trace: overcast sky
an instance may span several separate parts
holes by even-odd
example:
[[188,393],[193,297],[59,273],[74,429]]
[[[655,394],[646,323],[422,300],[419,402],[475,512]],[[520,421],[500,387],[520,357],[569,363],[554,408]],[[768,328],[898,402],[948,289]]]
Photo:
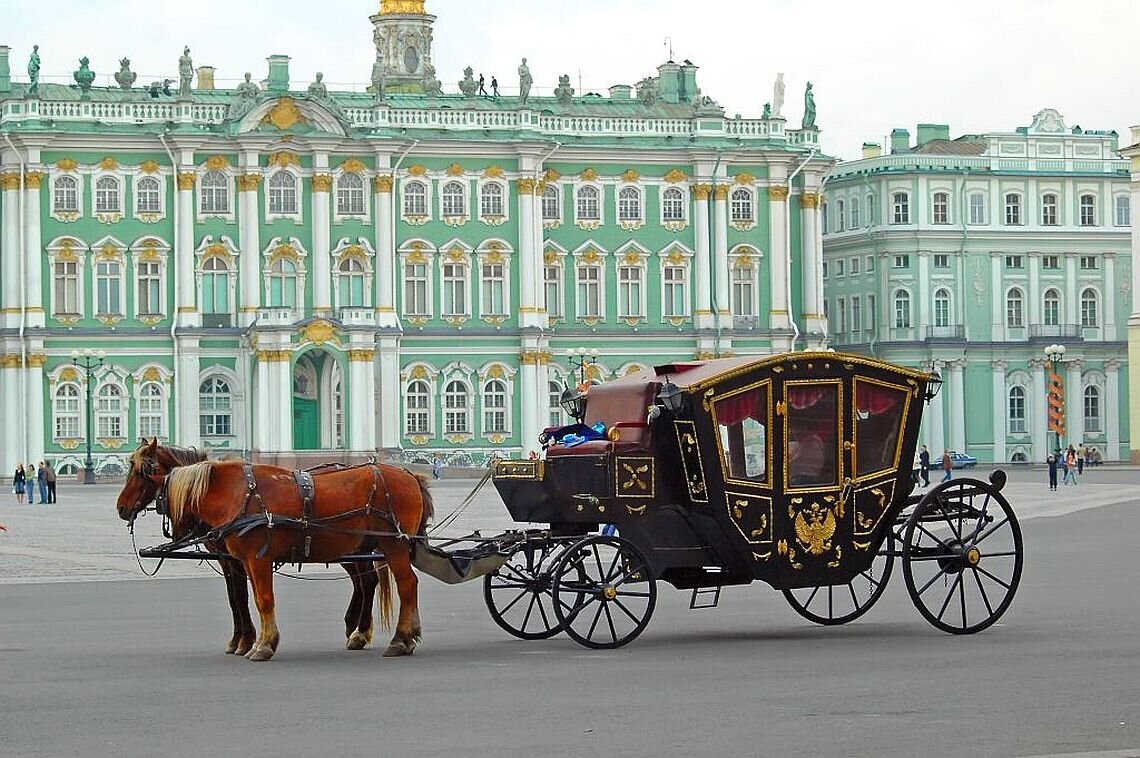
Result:
[[[777,72],[784,71],[787,88],[785,114],[792,126],[800,125],[804,82],[813,81],[825,151],[844,158],[856,158],[864,140],[880,141],[896,126],[914,129],[918,122],[949,123],[952,136],[1027,125],[1040,108],[1057,108],[1069,126],[1118,131],[1126,146],[1129,126],[1140,123],[1140,58],[1133,52],[1140,21],[1139,0],[961,0],[935,3],[928,0],[703,0],[427,0],[428,11],[436,15],[433,58],[446,91],[455,91],[464,65],[499,79],[505,94],[516,90],[518,61],[526,55],[535,80],[535,94],[548,94],[562,73],[570,74],[575,88],[603,92],[610,84],[634,84],[667,59],[670,37],[677,62],[688,58],[700,66],[698,85],[733,114],[759,118]],[[377,11],[379,0],[194,0],[193,4],[147,0],[0,0],[0,44],[10,45],[14,78],[24,82],[31,43],[40,43],[44,81],[68,81],[80,55],[88,55],[101,84],[108,84],[120,57],[130,56],[141,85],[163,76],[177,79],[177,60],[184,45],[190,45],[195,65],[215,65],[219,86],[231,86],[247,70],[262,79],[268,54],[290,54],[293,87],[303,89],[319,69],[330,85],[364,87],[374,56],[369,16]]]

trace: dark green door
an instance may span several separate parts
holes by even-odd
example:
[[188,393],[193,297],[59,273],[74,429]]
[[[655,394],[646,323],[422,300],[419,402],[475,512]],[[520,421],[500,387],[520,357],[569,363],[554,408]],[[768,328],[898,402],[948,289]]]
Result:
[[319,414],[318,400],[308,399],[295,396],[293,406],[293,449],[298,450],[316,450],[320,448]]

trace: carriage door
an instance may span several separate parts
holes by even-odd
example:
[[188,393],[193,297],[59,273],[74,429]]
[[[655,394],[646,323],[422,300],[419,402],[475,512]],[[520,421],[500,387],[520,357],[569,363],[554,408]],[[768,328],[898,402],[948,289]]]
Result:
[[901,460],[904,445],[902,425],[908,414],[912,393],[910,389],[881,380],[857,376],[854,380],[854,390],[852,414],[854,455],[853,526],[852,545],[856,551],[870,551],[872,544],[877,544],[881,531],[891,525],[882,523],[890,505],[900,493],[895,492],[900,467],[910,472],[911,460]]

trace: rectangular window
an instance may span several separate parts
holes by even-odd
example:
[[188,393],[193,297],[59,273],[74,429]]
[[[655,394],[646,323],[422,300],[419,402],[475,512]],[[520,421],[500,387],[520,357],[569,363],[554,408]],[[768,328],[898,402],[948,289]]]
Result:
[[1020,269],[1024,268],[1023,256],[1019,255],[1007,255],[1005,259],[1007,269]]
[[826,260],[822,262],[822,278],[827,279],[829,275],[829,262]]
[[161,396],[144,396],[138,400],[139,424],[139,432],[142,437],[146,438],[163,436],[163,429],[162,400]]
[[1095,197],[1091,195],[1082,195],[1080,199],[1080,226],[1096,226],[1095,201]]
[[559,197],[559,191],[557,187],[550,187],[543,193],[542,206],[543,221],[556,221],[560,219]]
[[1127,227],[1131,225],[1130,212],[1130,197],[1127,195],[1121,195],[1116,197],[1115,204],[1115,225],[1120,226]]
[[577,314],[579,318],[601,318],[601,271],[599,266],[578,266],[577,273]]
[[1042,225],[1049,226],[1053,226],[1058,225],[1058,213],[1057,196],[1053,194],[1045,194],[1042,199]]
[[137,271],[138,283],[136,308],[139,315],[157,315],[162,313],[160,266],[159,262],[142,262],[137,264]]
[[986,212],[985,195],[981,193],[974,193],[969,196],[969,223],[972,225],[984,225],[986,222]]
[[949,195],[945,193],[935,193],[933,199],[933,223],[941,225],[949,224]]
[[663,317],[668,318],[677,318],[687,316],[686,290],[687,292],[686,271],[685,267],[668,266],[663,269],[664,294],[663,305]]
[[428,294],[428,275],[427,264],[419,263],[405,263],[404,268],[404,311],[407,316],[426,316],[430,314]]
[[861,298],[857,296],[851,298],[850,305],[851,310],[850,317],[851,332],[858,332],[862,330]]
[[935,268],[949,268],[949,254],[935,254],[933,258]]
[[1023,391],[1019,388],[1015,388],[1009,395],[1009,434],[1024,434],[1026,431],[1026,419],[1025,396]]
[[1021,225],[1021,199],[1020,195],[1011,193],[1006,195],[1005,216],[1005,225]]
[[643,268],[638,266],[620,266],[618,272],[618,317],[623,318],[639,318],[643,316],[641,305],[642,299],[642,282]]
[[894,257],[893,268],[900,269],[904,269],[909,268],[909,255],[895,255]]
[[845,259],[836,259],[834,262],[834,276],[837,278],[845,277],[846,263]]
[[844,334],[847,330],[847,306],[845,298],[837,298],[837,307],[836,311],[837,315],[836,330],[836,334]]
[[867,256],[865,260],[865,265],[864,270],[868,273],[875,271],[875,260],[874,256]]
[[501,316],[506,315],[505,296],[505,272],[503,264],[496,264],[484,263],[482,267],[482,306],[484,315]]
[[849,260],[849,274],[853,276],[860,274],[860,260],[858,257],[854,257]]
[[79,313],[78,298],[78,263],[73,261],[67,262],[60,262],[54,263],[54,313],[73,315]]
[[1060,267],[1059,257],[1055,255],[1047,255],[1042,257],[1042,268],[1050,270],[1058,270]]
[[1099,391],[1094,387],[1090,387],[1085,390],[1083,399],[1084,413],[1084,428],[1086,432],[1093,433],[1099,433],[1101,429],[1100,398]]
[[466,293],[466,275],[467,267],[462,264],[444,264],[442,278],[442,315],[447,316],[459,316],[467,314]]
[[909,224],[909,196],[905,193],[895,193],[892,200],[893,204],[892,221],[893,224]]
[[1080,268],[1083,270],[1094,270],[1098,269],[1098,261],[1096,257],[1092,256],[1081,256],[1080,261]]
[[876,328],[876,320],[875,295],[867,295],[867,321],[868,329],[873,330]]
[[120,291],[121,281],[121,265],[116,261],[101,261],[96,264],[96,315],[121,315]]
[[753,282],[755,277],[753,269],[745,266],[733,267],[732,274],[732,281],[733,315],[739,317],[752,317],[754,313],[753,298],[754,286]]
[[563,305],[562,286],[562,266],[545,266],[544,271],[544,281],[546,300],[546,308],[548,317],[554,319],[562,319],[565,314]]

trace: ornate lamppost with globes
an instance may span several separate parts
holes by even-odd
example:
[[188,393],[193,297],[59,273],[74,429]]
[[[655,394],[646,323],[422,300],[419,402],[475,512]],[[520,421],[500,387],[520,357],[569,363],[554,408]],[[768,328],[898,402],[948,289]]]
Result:
[[1065,401],[1063,387],[1060,382],[1060,372],[1066,351],[1066,346],[1054,343],[1047,346],[1044,350],[1045,355],[1049,362],[1049,376],[1047,384],[1047,399],[1048,405],[1047,414],[1056,416],[1051,425],[1056,437],[1056,442],[1054,452],[1059,452],[1061,448],[1061,432],[1063,427],[1065,415]]
[[96,370],[102,366],[107,355],[103,350],[93,351],[89,348],[82,351],[73,350],[71,354],[72,363],[78,369],[84,372],[86,383],[86,431],[85,435],[86,443],[86,456],[82,481],[83,484],[96,484],[94,463],[92,457],[93,417],[92,381]]

